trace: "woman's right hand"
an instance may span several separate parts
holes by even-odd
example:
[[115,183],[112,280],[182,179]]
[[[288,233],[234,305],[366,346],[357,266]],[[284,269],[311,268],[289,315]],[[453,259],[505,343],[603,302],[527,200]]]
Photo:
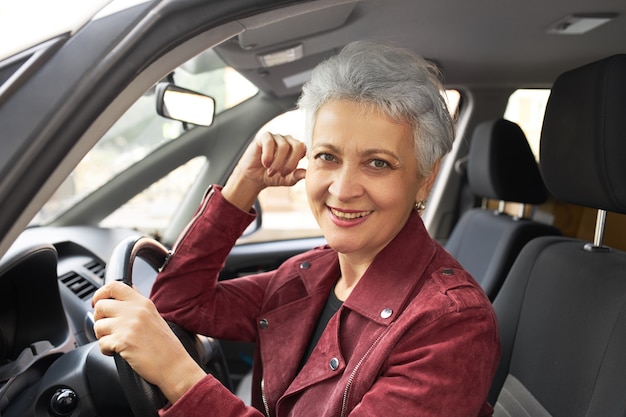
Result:
[[306,170],[297,167],[298,163],[306,155],[306,146],[301,142],[288,135],[284,136],[266,132],[256,138],[247,148],[224,187],[222,191],[224,198],[244,211],[249,211],[261,190],[270,186],[292,186],[305,177]]
[[113,281],[98,289],[94,294],[92,302],[94,309],[94,330],[101,351],[106,355],[117,353],[140,375],[149,382],[158,386],[169,401],[173,403],[207,375],[188,353],[157,310],[153,302],[132,288],[118,281]]

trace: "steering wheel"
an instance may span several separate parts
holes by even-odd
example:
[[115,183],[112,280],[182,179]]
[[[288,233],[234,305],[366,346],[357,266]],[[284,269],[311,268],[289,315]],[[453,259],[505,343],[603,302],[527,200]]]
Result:
[[[132,286],[132,272],[135,258],[140,257],[155,269],[159,270],[165,261],[169,252],[163,245],[152,238],[132,236],[121,242],[114,248],[105,272],[105,283],[116,280]],[[159,388],[145,380],[133,370],[126,360],[116,353],[114,358],[122,389],[126,396],[135,417],[158,417],[158,410],[164,406],[167,401]],[[224,357],[217,341],[207,337],[201,338],[173,323],[168,323],[190,355],[208,372],[212,374],[230,389],[231,383]]]

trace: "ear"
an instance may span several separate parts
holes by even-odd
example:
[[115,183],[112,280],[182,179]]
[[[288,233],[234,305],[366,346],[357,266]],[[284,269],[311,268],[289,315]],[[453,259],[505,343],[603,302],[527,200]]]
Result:
[[417,194],[416,198],[416,202],[420,202],[424,203],[426,201],[439,172],[441,160],[438,160],[433,166],[431,172],[428,176],[424,178],[421,186]]

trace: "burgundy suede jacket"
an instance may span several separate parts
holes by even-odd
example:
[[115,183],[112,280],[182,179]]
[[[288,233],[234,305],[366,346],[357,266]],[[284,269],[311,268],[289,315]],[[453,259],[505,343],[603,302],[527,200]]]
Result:
[[300,362],[323,306],[340,273],[337,253],[328,247],[320,247],[290,259],[275,271],[218,282],[217,277],[231,248],[254,216],[231,205],[221,195],[219,187],[213,187],[207,194],[195,217],[175,247],[173,255],[158,277],[151,296],[164,317],[190,330],[218,338],[256,342],[253,375],[252,407],[248,407],[210,375],[206,377],[161,414],[168,417],[217,415],[221,417],[262,416],[281,417],[374,416],[465,417],[489,416],[493,411],[486,398],[500,355],[500,348],[495,316],[489,301],[473,278],[435,241],[430,238],[418,214],[414,213],[394,240],[380,252],[338,312],[332,317],[305,366],[298,372]]

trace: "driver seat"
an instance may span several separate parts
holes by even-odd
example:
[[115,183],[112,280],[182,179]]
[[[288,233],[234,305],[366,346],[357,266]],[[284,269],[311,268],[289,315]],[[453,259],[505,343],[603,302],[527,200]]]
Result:
[[626,115],[626,55],[616,55],[565,73],[554,82],[546,110],[541,137],[540,164],[547,188],[558,200],[599,210],[594,242],[556,236],[535,238],[520,253],[493,304],[498,318],[502,345],[502,358],[490,395],[491,402],[496,404],[494,417],[625,417],[626,408],[626,252],[603,246],[604,219],[607,211],[626,214],[626,138],[622,121]]

